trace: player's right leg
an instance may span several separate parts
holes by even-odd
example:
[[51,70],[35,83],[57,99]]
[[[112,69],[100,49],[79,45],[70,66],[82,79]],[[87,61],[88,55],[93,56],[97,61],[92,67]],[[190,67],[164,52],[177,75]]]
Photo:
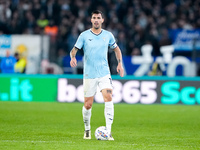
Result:
[[94,96],[96,92],[96,88],[97,84],[95,80],[96,79],[84,79],[83,83],[84,87],[84,105],[82,109],[82,112],[84,124],[85,127],[84,136],[83,138],[86,139],[91,139],[91,128],[90,124],[91,114],[92,106],[94,98]]
[[84,136],[83,138],[86,139],[91,139],[91,128],[90,123],[91,115],[91,111],[93,102],[94,96],[92,97],[85,97],[84,101],[84,105],[82,109],[82,112],[84,124],[85,127]]

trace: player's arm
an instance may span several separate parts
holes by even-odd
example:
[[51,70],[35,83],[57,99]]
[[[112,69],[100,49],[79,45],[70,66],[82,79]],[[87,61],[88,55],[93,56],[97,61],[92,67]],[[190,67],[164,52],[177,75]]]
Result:
[[74,47],[73,48],[70,52],[71,61],[70,62],[70,66],[72,67],[76,67],[77,66],[77,62],[76,57],[75,57],[78,50],[78,48]]
[[115,53],[116,58],[118,62],[117,71],[120,75],[122,78],[124,75],[124,71],[122,63],[122,56],[120,48],[117,46],[117,47],[113,49]]

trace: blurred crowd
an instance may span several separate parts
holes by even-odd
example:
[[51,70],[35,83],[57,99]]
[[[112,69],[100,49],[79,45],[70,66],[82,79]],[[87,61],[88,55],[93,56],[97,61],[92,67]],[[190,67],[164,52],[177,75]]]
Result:
[[[200,28],[200,0],[150,0],[146,1],[134,0],[0,0],[0,34],[46,34],[51,35],[52,42],[55,42],[55,49],[57,57],[64,49],[64,53],[69,53],[73,46],[80,32],[81,32],[91,27],[90,18],[91,12],[96,9],[101,10],[104,14],[105,21],[103,29],[104,28],[111,31],[116,38],[118,44],[122,51],[123,55],[140,55],[140,49],[142,45],[149,43],[153,45],[153,55],[155,56],[159,55],[159,46],[171,44],[171,41],[168,34],[168,29],[175,29],[179,28],[188,29]],[[79,51],[78,55],[82,55],[83,53]]]

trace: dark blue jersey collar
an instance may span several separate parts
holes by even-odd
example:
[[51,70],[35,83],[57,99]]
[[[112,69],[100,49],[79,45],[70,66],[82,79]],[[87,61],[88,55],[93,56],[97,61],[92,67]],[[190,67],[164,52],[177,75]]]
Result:
[[90,32],[95,35],[97,36],[101,34],[103,31],[103,29],[100,30],[102,31],[98,34],[95,34],[90,28]]

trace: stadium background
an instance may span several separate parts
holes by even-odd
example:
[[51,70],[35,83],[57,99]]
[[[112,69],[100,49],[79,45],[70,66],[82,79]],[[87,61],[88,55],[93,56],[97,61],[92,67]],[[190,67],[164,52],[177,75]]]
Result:
[[[150,103],[160,103],[163,96],[173,97],[170,92],[178,91],[180,93],[173,103],[182,103],[183,95],[181,97],[181,91],[186,91],[186,102],[183,104],[199,104],[199,99],[200,95],[199,88],[199,61],[200,39],[200,1],[196,0],[192,1],[188,0],[152,0],[148,1],[128,0],[76,0],[72,1],[68,0],[34,0],[30,1],[26,0],[0,0],[0,34],[0,57],[4,58],[7,50],[11,51],[12,56],[17,50],[27,61],[27,66],[25,74],[0,75],[0,100],[7,101],[23,100],[22,90],[18,90],[19,94],[18,98],[12,98],[12,84],[31,85],[29,95],[26,97],[33,96],[32,100],[26,101],[49,101],[41,96],[41,92],[37,93],[37,86],[33,82],[39,82],[45,84],[44,77],[56,82],[50,86],[54,91],[49,100],[59,101],[59,80],[65,78],[69,80],[65,83],[73,86],[65,86],[72,89],[77,88],[81,85],[80,81],[83,68],[83,51],[79,51],[77,55],[78,63],[78,68],[72,69],[69,65],[69,53],[80,33],[85,30],[91,27],[90,16],[92,10],[98,9],[104,12],[105,23],[102,26],[113,33],[122,52],[126,76],[122,79],[118,77],[116,70],[117,62],[113,52],[109,49],[108,56],[110,68],[116,85],[114,85],[116,92],[118,85],[122,87],[120,91],[126,86],[128,81],[133,82],[128,88],[132,91],[127,94],[129,103],[137,103],[141,101],[142,97],[147,98],[153,96],[151,93],[156,94],[155,101]],[[169,81],[172,85],[168,87],[169,93],[162,91],[162,84]],[[127,102],[123,96],[123,92],[121,92],[122,102]],[[68,101],[65,94],[66,99],[61,101]],[[116,83],[116,79],[121,83]],[[148,87],[144,89],[140,86]],[[75,101],[79,100],[75,96]],[[76,81],[71,79],[77,78]]]
[[[13,56],[15,52],[19,52],[21,57],[27,61],[27,67],[25,73],[18,73],[10,74],[0,73],[0,149],[7,150],[64,150],[68,149],[81,150],[109,149],[122,150],[132,149],[137,150],[145,149],[156,150],[195,150],[200,149],[200,132],[199,128],[200,124],[199,116],[200,112],[199,106],[200,102],[199,52],[200,48],[200,0],[74,0],[0,0],[0,63],[9,50]],[[109,50],[108,56],[114,86],[113,95],[115,114],[114,122],[112,126],[112,134],[116,141],[95,141],[94,133],[96,128],[105,124],[103,100],[100,93],[96,95],[92,110],[91,128],[92,140],[83,140],[83,124],[81,110],[83,105],[82,66],[82,50],[77,54],[78,66],[75,70],[69,67],[69,52],[72,48],[80,32],[91,27],[90,14],[93,9],[98,9],[105,13],[104,28],[110,30],[114,35],[123,54],[123,62],[126,74],[122,79],[116,72],[116,61],[113,52]]]

